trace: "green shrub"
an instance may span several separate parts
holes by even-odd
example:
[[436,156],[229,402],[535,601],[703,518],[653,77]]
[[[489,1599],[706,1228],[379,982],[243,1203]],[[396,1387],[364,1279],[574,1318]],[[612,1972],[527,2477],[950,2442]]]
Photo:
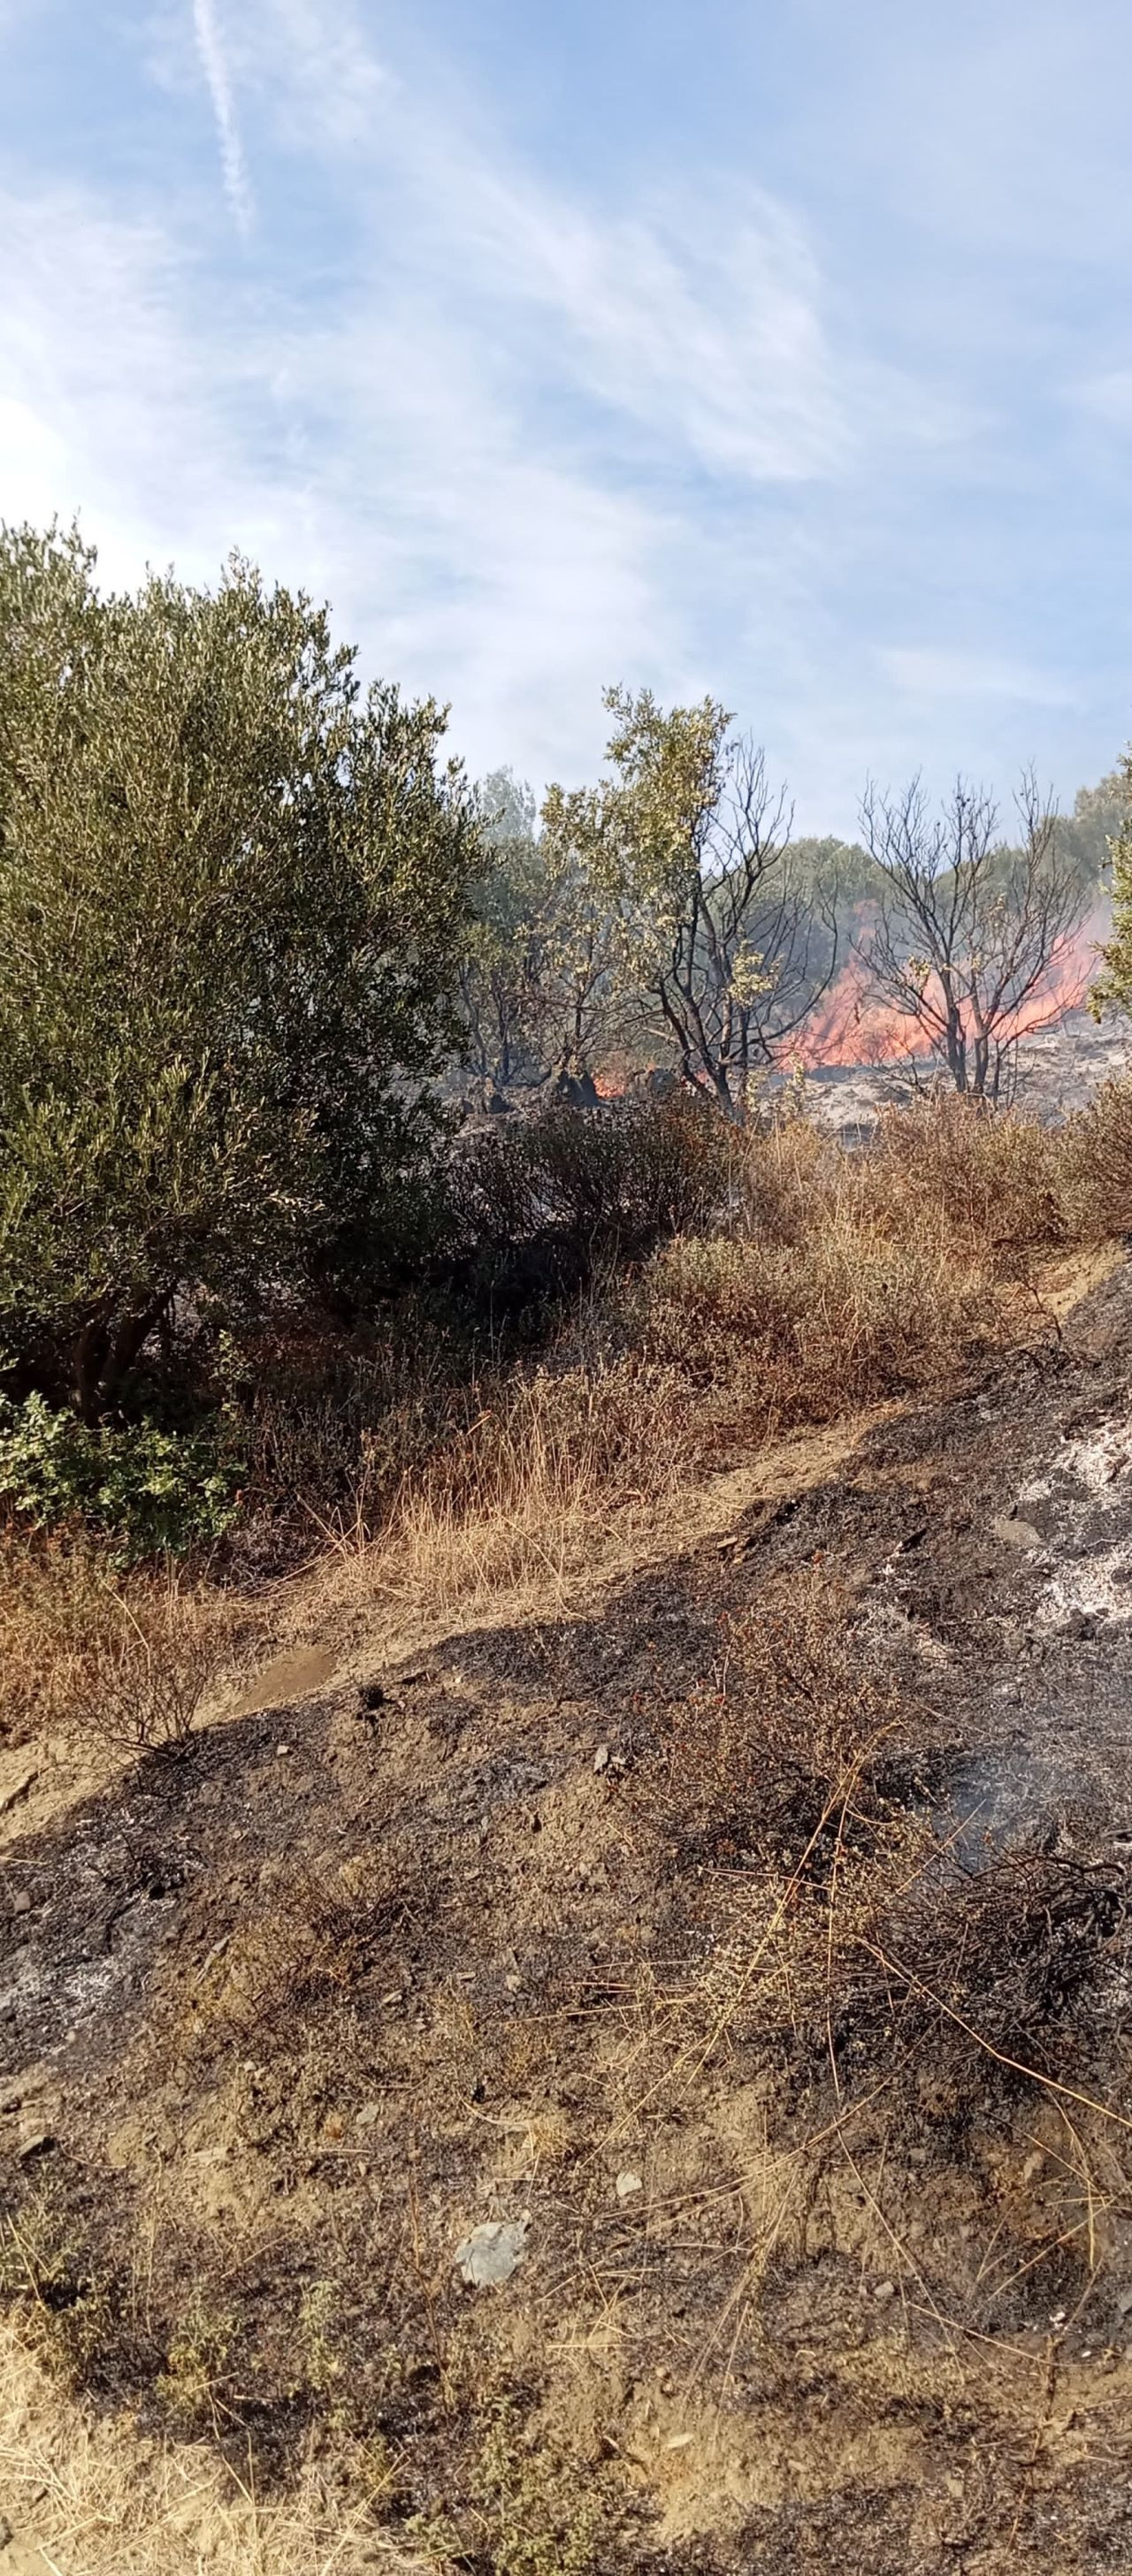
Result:
[[96,1425],[136,1402],[146,1343],[190,1314],[218,1325],[261,1312],[285,1291],[366,1296],[420,1248],[443,1119],[430,1082],[455,1034],[454,990],[469,873],[481,858],[476,818],[456,764],[443,760],[444,716],[432,702],[409,706],[386,684],[362,696],[352,651],[334,647],[325,615],[233,559],[214,593],[150,576],[133,596],[104,594],[80,540],[0,527],[0,1341],[28,1383]]
[[174,1433],[147,1421],[121,1429],[91,1430],[68,1411],[55,1411],[35,1392],[19,1404],[0,1396],[0,1499],[40,1529],[80,1521],[110,1536],[118,1562],[131,1562],[161,1552],[176,1554],[221,1537],[235,1519],[238,1462],[215,1432]]

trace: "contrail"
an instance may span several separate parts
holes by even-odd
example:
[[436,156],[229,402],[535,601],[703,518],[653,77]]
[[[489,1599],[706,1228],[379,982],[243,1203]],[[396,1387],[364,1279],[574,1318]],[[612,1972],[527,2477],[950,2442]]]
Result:
[[214,0],[192,0],[196,42],[211,99],[218,132],[225,192],[240,234],[246,238],[251,229],[254,206]]

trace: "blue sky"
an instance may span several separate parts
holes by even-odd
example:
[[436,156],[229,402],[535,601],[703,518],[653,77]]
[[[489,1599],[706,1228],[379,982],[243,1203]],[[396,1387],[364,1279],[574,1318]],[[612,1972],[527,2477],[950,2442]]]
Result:
[[209,579],[233,544],[333,602],[337,629],[361,643],[366,669],[452,700],[452,736],[477,772],[506,760],[536,781],[592,775],[603,750],[602,683],[650,684],[665,700],[711,691],[737,711],[792,787],[800,828],[852,831],[865,776],[898,785],[917,766],[940,786],[959,766],[1008,793],[1029,758],[1064,799],[1112,766],[1132,730],[1132,168],[1126,138],[1132,43],[1125,0],[589,0],[0,0],[0,514],[80,514],[115,580],[155,561]]

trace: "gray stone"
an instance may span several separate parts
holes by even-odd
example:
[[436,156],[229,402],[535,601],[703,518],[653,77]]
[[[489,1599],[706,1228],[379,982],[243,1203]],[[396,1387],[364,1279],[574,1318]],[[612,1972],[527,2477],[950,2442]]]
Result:
[[455,2263],[466,2286],[478,2289],[503,2286],[510,2280],[519,2264],[524,2260],[531,2215],[525,2211],[519,2219],[484,2222],[474,2227],[456,2249]]

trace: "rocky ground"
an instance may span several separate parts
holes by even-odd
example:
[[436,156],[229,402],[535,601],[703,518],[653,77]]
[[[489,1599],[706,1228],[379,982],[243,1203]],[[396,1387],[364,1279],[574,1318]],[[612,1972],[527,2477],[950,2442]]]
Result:
[[[978,1365],[939,1404],[898,1406],[776,1446],[701,1496],[638,1565],[535,1618],[393,1642],[366,1631],[272,1676],[172,1757],[4,1756],[0,2128],[7,2293],[22,2332],[138,2434],[203,2428],[270,2493],[315,2452],[331,2481],[369,2481],[372,2513],[336,2562],[344,2576],[397,2548],[404,2563],[531,2575],[616,2571],[1091,2571],[1126,2565],[1132,2546],[1132,2284],[1126,1876],[1132,1845],[1132,1272],[1103,1262],[1050,1276],[1028,1348]],[[834,1968],[839,1883],[865,1926],[886,1922],[885,1968]],[[936,1967],[923,1914],[923,1833],[939,1848],[938,1915],[962,1901]],[[789,1925],[830,1922],[828,1974]],[[185,2569],[209,2563],[205,2510],[185,2531]],[[8,2566],[36,2508],[13,2484]],[[906,1829],[917,1915],[893,1862]]]

